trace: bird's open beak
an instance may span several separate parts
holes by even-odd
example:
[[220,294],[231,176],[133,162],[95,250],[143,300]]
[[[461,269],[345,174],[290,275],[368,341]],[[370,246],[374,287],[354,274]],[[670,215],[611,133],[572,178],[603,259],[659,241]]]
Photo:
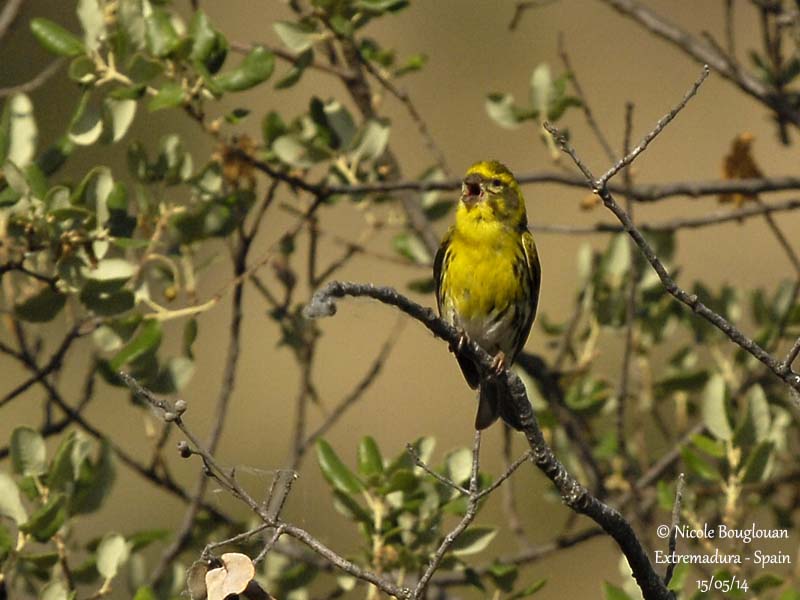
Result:
[[468,177],[464,182],[461,200],[468,210],[472,208],[480,201],[482,190],[479,182],[471,180]]

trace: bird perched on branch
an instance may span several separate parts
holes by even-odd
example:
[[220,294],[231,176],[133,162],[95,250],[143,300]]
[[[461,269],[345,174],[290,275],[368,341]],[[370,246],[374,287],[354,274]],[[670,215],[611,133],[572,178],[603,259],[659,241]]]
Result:
[[[533,236],[528,229],[525,204],[519,184],[507,167],[496,161],[482,161],[471,166],[465,176],[453,226],[447,232],[434,260],[434,275],[437,304],[441,317],[463,332],[459,345],[453,349],[465,379],[472,389],[480,388],[475,427],[480,430],[492,424],[499,416],[513,428],[522,429],[517,415],[495,376],[512,363],[525,344],[537,310],[541,276],[540,265]],[[490,373],[482,373],[476,364],[460,352],[466,339],[473,340],[495,358]]]

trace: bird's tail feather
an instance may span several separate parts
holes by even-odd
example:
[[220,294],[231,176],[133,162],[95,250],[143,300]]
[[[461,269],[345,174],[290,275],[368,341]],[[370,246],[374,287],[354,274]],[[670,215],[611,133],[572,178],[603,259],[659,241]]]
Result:
[[501,382],[492,378],[485,378],[480,383],[479,404],[475,424],[476,430],[482,430],[488,427],[499,417],[517,431],[522,431],[522,425],[516,412],[507,397],[507,391]]

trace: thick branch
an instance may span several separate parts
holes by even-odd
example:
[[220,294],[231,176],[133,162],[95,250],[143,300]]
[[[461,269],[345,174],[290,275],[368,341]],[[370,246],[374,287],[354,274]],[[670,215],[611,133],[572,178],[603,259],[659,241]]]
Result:
[[[532,451],[532,457],[537,466],[555,485],[565,503],[574,511],[588,516],[601,526],[617,543],[626,557],[636,580],[646,599],[669,599],[670,594],[657,574],[631,526],[618,511],[597,499],[573,477],[556,457],[544,438],[527,396],[524,384],[513,372],[506,369],[500,377],[508,387],[509,399],[517,412],[525,436]],[[437,317],[432,309],[421,306],[391,288],[362,284],[342,282],[331,282],[315,294],[305,310],[306,317],[332,316],[336,311],[335,299],[347,296],[369,297],[397,308],[421,323],[436,336],[447,342],[454,347],[459,344],[460,334],[454,327]],[[491,369],[492,357],[473,342],[461,346],[465,355],[472,360],[487,374]]]

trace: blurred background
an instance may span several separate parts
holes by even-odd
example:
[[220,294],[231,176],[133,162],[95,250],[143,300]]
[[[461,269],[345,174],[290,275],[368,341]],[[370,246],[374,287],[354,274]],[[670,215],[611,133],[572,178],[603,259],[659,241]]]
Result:
[[[396,16],[383,19],[366,30],[402,56],[421,51],[430,57],[424,70],[400,80],[444,155],[453,176],[460,176],[474,161],[496,157],[517,173],[571,167],[563,156],[556,165],[532,121],[512,130],[502,129],[486,115],[486,93],[509,92],[524,102],[533,68],[546,61],[556,74],[564,71],[557,52],[560,34],[595,117],[619,154],[623,143],[625,103],[634,103],[634,141],[646,133],[682,96],[701,72],[701,66],[600,2],[569,0],[545,3],[525,13],[514,32],[509,29],[515,2],[418,1]],[[412,321],[396,325],[398,315],[373,301],[341,302],[337,316],[318,323],[324,334],[316,358],[315,377],[323,408],[311,407],[308,420],[312,427],[353,388],[392,331],[396,342],[379,379],[325,437],[344,459],[354,464],[357,439],[370,432],[387,455],[395,456],[420,435],[436,437],[436,458],[472,442],[475,401],[447,348]],[[239,375],[217,456],[224,463],[238,468],[248,486],[263,493],[274,471],[288,465],[299,371],[261,297],[245,291],[245,325]],[[698,95],[635,164],[636,183],[718,179],[732,139],[745,131],[755,135],[754,156],[767,175],[795,175],[798,151],[780,144],[767,110],[713,73]],[[761,218],[679,233],[680,283],[702,277],[711,286],[726,282],[745,290],[758,285],[772,290],[792,269]],[[600,581],[622,582],[616,546],[603,536],[532,565],[523,572],[522,581],[548,576],[552,582],[537,596],[543,599],[598,597]],[[185,508],[122,467],[106,508],[79,524],[84,536],[124,524],[126,528],[175,527]],[[181,395],[188,402],[187,423],[201,434],[208,430],[225,357],[230,297],[201,316],[194,378]],[[539,312],[555,323],[568,319],[577,290],[576,255],[583,244],[604,248],[608,236],[540,233],[536,236],[544,272]],[[354,530],[333,508],[313,454],[303,461],[285,515],[346,555],[356,549]],[[0,45],[0,88],[28,80],[52,60],[28,32],[28,19],[42,15],[78,31],[73,3],[27,0],[17,21]],[[258,140],[260,115],[274,109],[290,116],[304,111],[310,94],[352,105],[338,81],[310,70],[296,87],[280,92],[267,85],[225,101],[227,110],[246,104],[255,115],[237,127]],[[148,457],[155,418],[130,404],[127,395],[102,383],[85,416],[135,456]],[[214,24],[234,42],[280,44],[271,24],[293,16],[283,1],[231,0],[200,3]],[[538,183],[524,187],[531,224],[589,225],[613,220],[605,209],[581,210],[587,190]],[[551,484],[533,468],[522,468],[516,477],[520,515],[533,543],[548,541],[571,514],[553,495]],[[32,93],[42,146],[60,136],[80,93],[62,71]],[[150,114],[140,111],[128,136],[152,147],[164,133],[179,132],[200,163],[215,149],[192,122],[167,111]],[[392,227],[366,237],[373,212],[344,201],[320,213],[327,231],[347,239],[362,240],[374,254],[391,254]],[[404,107],[388,96],[381,109],[393,124],[390,142],[407,177],[416,177],[433,163]],[[723,39],[724,2],[647,1],[648,6],[694,33],[708,31]],[[427,269],[397,265],[360,254],[335,278],[404,288],[409,280],[428,276]],[[704,215],[719,208],[715,196],[636,205],[635,218],[642,222]],[[569,127],[572,144],[597,175],[610,164],[579,110],[573,110],[561,125]],[[95,146],[82,150],[64,175],[78,180],[92,164],[107,164],[118,178],[127,177],[123,148]],[[35,388],[0,412],[0,440],[7,440],[14,426],[39,424],[41,392]],[[734,17],[739,54],[760,44],[750,3],[742,2]],[[210,297],[231,276],[222,250],[200,282],[199,299]],[[495,426],[484,435],[482,467],[495,475],[501,473],[501,427]],[[619,334],[602,332],[597,364],[616,374],[622,346]],[[264,223],[255,258],[278,239],[292,217],[276,210]],[[0,391],[15,387],[26,377],[12,361],[0,356]],[[171,456],[177,478],[191,488],[199,465]],[[549,357],[555,352],[535,324],[526,349]],[[497,493],[480,515],[478,523],[502,522],[501,497]],[[62,389],[77,394],[81,376],[75,364],[66,364]],[[800,216],[786,212],[778,217],[784,232],[796,239]],[[492,543],[492,554],[510,554],[516,546],[511,536],[500,535]],[[327,235],[320,238],[320,256],[336,257],[342,251]],[[243,518],[246,510],[217,492],[210,499]],[[180,324],[168,323],[165,345],[180,337]],[[307,248],[301,234],[295,259],[302,266]],[[432,296],[411,293],[417,301],[433,306]],[[266,282],[276,277],[268,266],[261,270]],[[373,209],[388,219],[394,208]],[[297,289],[295,299],[303,302],[308,290]],[[284,190],[276,201],[292,202]],[[55,337],[58,324],[43,329]],[[175,6],[189,14],[188,1]],[[449,218],[436,224],[442,234]],[[526,448],[517,440],[514,455]],[[80,340],[87,353],[91,340]]]

